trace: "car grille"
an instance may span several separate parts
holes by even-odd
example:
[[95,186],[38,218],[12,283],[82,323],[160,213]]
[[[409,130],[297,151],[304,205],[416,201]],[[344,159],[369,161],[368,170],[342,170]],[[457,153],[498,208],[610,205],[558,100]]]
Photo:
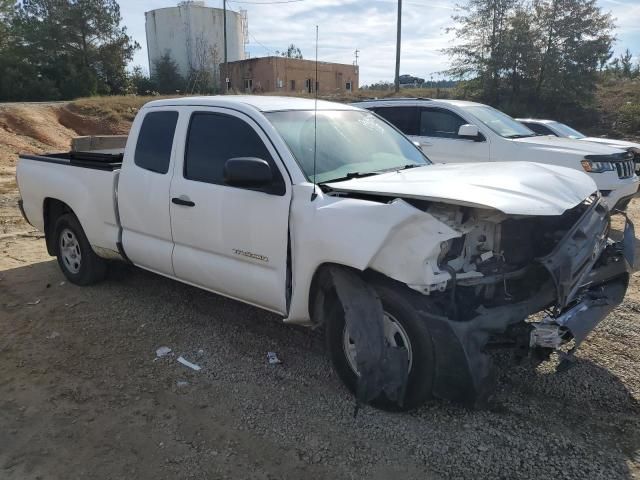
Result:
[[619,178],[624,179],[632,177],[635,173],[635,163],[633,159],[628,161],[614,162],[613,164],[615,167]]
[[636,174],[640,173],[640,152],[634,152],[630,150],[628,150],[632,153],[634,153],[634,159]]

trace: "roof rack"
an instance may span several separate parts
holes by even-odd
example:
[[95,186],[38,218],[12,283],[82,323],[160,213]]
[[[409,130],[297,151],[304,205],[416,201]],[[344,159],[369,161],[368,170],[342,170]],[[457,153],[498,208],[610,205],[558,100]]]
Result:
[[420,97],[385,97],[381,98],[372,98],[359,100],[359,102],[363,102],[384,101],[398,101],[415,100],[430,101],[434,100],[432,98]]

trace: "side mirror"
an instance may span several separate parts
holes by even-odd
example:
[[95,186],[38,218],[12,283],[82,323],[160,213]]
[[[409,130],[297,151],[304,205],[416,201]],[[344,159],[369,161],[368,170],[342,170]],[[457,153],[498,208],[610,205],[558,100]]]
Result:
[[227,160],[224,167],[224,179],[226,184],[237,187],[262,187],[271,183],[273,179],[273,175],[270,166],[265,160],[251,157],[240,157]]
[[459,127],[458,136],[461,137],[470,139],[477,140],[479,136],[479,131],[477,125],[468,124],[464,124]]

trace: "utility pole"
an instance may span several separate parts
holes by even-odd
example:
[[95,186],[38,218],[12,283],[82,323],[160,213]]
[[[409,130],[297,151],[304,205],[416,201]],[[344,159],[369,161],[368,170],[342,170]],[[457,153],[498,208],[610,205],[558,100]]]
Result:
[[227,17],[226,0],[223,0],[223,26],[224,48],[224,66],[225,64],[224,70],[225,80],[224,78],[225,84],[225,93],[228,93],[229,88],[228,67],[228,61],[227,38]]
[[399,92],[400,88],[400,82],[399,78],[400,74],[400,63],[401,41],[401,28],[402,6],[402,0],[398,0],[397,25],[397,31],[396,54],[395,77],[395,93]]
[[357,48],[354,53],[355,53],[355,61],[354,65],[357,66],[358,66],[358,64],[359,52],[360,52]]

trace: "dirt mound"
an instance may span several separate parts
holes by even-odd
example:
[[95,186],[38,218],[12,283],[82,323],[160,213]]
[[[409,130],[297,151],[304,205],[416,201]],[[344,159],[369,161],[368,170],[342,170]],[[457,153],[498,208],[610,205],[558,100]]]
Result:
[[78,110],[73,104],[61,103],[39,104],[20,103],[16,104],[0,105],[0,167],[14,167],[19,153],[39,153],[49,151],[62,151],[70,148],[71,138],[79,136],[105,134],[127,134],[130,122],[122,119],[101,115],[91,115]]
[[93,116],[85,114],[73,104],[65,105],[58,109],[57,113],[58,121],[61,125],[76,132],[77,136],[86,136],[102,134],[103,135],[115,135],[128,133],[129,127],[129,122],[125,122],[108,116],[104,117]]

